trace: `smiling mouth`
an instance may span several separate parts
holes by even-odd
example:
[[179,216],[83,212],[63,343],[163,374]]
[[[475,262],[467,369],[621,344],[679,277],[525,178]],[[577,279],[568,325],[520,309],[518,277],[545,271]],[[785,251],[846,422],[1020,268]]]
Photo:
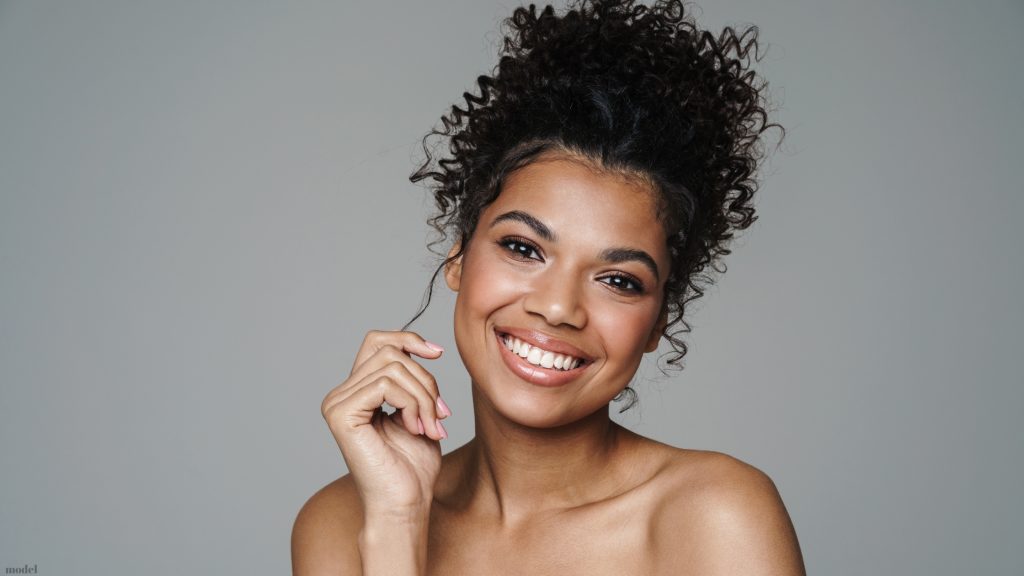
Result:
[[548,351],[522,341],[508,334],[499,334],[502,343],[511,351],[532,365],[555,372],[574,370],[583,364],[583,359],[567,355]]

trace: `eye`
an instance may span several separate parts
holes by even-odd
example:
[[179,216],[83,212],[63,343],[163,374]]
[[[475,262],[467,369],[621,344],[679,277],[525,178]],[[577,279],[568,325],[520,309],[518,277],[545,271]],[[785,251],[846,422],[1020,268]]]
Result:
[[511,237],[503,238],[497,242],[506,250],[512,253],[515,257],[524,259],[543,260],[538,253],[538,248],[534,245],[521,238]]
[[631,277],[622,275],[613,275],[598,279],[603,282],[622,292],[634,294],[642,294],[644,291],[643,285],[637,280]]

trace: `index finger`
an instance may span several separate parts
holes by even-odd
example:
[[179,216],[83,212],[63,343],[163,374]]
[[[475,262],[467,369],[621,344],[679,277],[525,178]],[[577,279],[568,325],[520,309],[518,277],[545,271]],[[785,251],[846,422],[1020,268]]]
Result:
[[352,373],[383,346],[390,345],[400,349],[407,354],[412,354],[427,359],[437,359],[445,349],[438,345],[428,342],[416,333],[405,331],[370,331],[365,337],[355,360],[351,373]]

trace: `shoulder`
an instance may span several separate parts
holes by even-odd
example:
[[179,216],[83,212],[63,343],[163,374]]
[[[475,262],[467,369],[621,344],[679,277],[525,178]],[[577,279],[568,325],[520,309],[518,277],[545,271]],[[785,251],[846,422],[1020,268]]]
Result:
[[768,476],[753,466],[721,453],[673,449],[658,475],[660,505],[652,518],[652,528],[660,562],[678,572],[690,570],[705,574],[805,574],[797,539],[791,521],[775,485]]
[[292,568],[294,576],[314,576],[322,574],[336,574],[342,566],[349,569],[343,573],[361,574],[361,568],[357,539],[363,521],[361,503],[351,475],[346,475],[325,486],[310,498],[300,510],[294,524],[291,539]]

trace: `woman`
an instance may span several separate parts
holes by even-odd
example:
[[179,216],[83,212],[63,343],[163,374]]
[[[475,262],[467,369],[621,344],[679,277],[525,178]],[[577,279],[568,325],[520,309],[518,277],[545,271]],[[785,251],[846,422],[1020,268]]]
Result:
[[[442,458],[443,419],[452,416],[432,375],[413,358],[437,359],[444,350],[409,331],[372,332],[366,336],[349,378],[326,396],[321,409],[351,471],[312,497],[296,518],[292,542],[294,574],[802,574],[802,560],[792,524],[772,482],[758,470],[722,454],[677,449],[637,435],[609,420],[612,399],[635,400],[628,386],[643,356],[665,338],[675,347],[669,365],[677,365],[687,350],[677,335],[688,330],[683,306],[703,293],[736,231],[750,226],[757,165],[763,154],[762,134],[768,129],[766,85],[748,69],[757,49],[756,33],[727,30],[717,38],[699,29],[677,0],[645,7],[630,0],[584,1],[561,16],[552,9],[518,8],[509,20],[501,58],[493,76],[478,79],[479,95],[467,94],[465,107],[454,107],[435,134],[448,142],[449,157],[425,164],[411,179],[431,179],[439,214],[432,223],[454,243],[438,272],[457,295],[454,323],[456,344],[472,381],[476,438]],[[398,410],[389,415],[380,410],[384,401]]]

